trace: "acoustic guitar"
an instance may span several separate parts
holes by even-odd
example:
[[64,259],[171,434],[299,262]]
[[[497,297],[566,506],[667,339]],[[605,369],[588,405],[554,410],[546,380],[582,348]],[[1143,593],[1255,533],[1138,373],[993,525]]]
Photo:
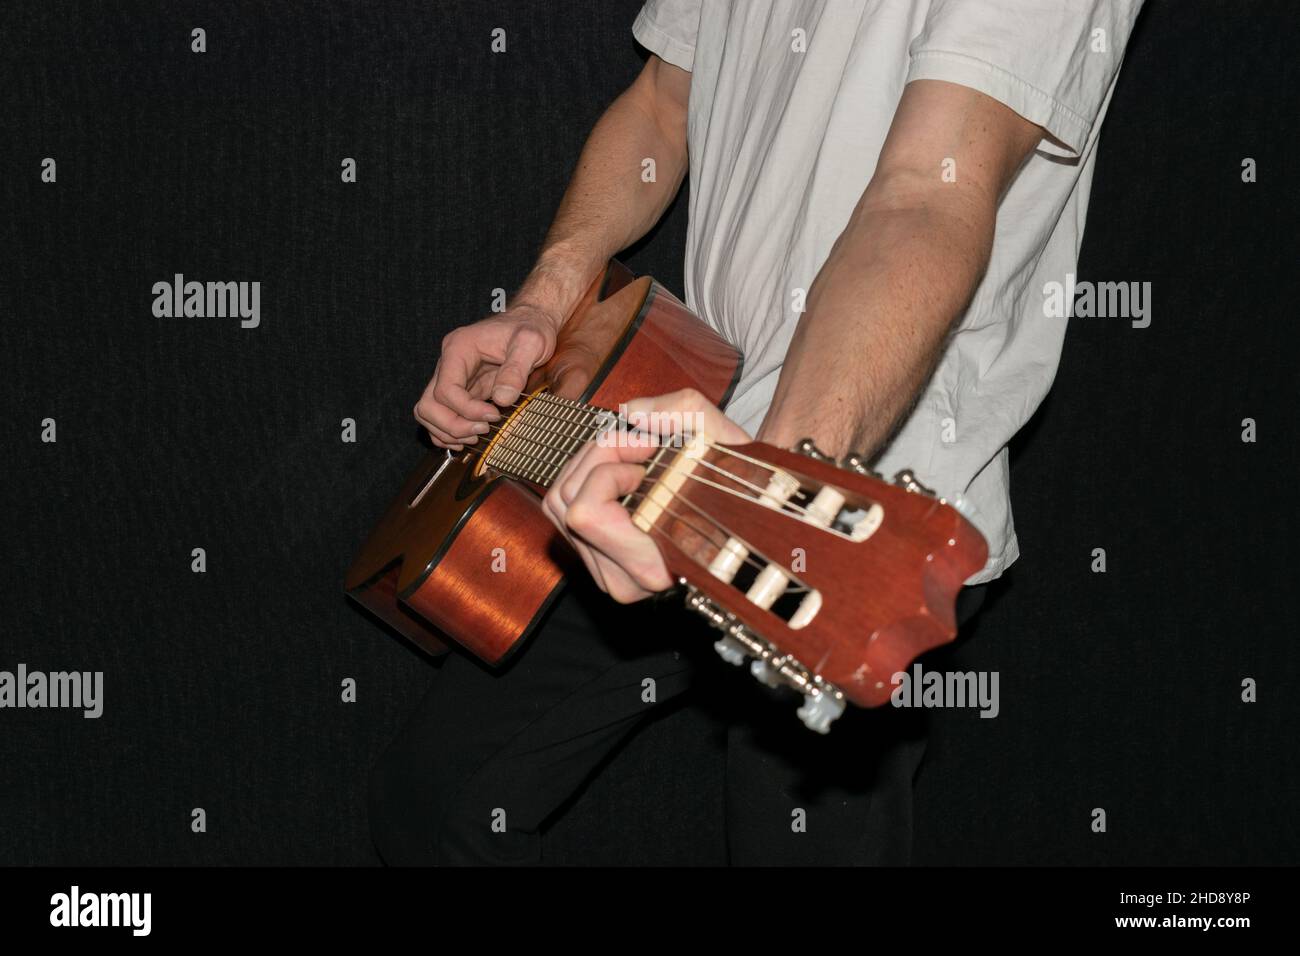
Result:
[[[963,582],[985,564],[987,543],[959,511],[927,490],[907,471],[886,482],[858,454],[833,462],[806,439],[793,451],[758,442],[723,446],[700,434],[685,434],[656,448],[640,488],[624,500],[635,524],[654,537],[688,607],[720,632],[715,647],[721,656],[774,686],[789,686],[804,697],[798,714],[809,727],[824,734],[848,703],[871,708],[885,703],[893,690],[892,678],[923,652],[956,636],[955,601]],[[445,653],[451,641],[491,664],[501,664],[520,648],[580,561],[541,510],[541,494],[580,447],[627,425],[612,411],[636,398],[692,387],[716,404],[725,405],[743,364],[738,352],[655,281],[612,261],[563,326],[552,359],[534,371],[521,398],[489,434],[459,453],[434,451],[412,474],[353,562],[345,582],[346,593],[429,654]]]

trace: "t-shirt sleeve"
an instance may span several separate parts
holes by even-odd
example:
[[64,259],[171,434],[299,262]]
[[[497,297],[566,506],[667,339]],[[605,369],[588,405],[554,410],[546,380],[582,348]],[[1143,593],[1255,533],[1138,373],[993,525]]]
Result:
[[968,86],[1002,102],[1024,118],[1040,126],[1066,147],[1064,152],[1045,138],[1041,148],[1068,156],[1077,155],[1088,141],[1112,86],[1142,0],[933,0],[922,31],[911,44],[908,79],[942,80]]
[[692,69],[697,32],[699,25],[702,0],[646,0],[633,25],[634,36],[642,45],[668,63],[688,71]]

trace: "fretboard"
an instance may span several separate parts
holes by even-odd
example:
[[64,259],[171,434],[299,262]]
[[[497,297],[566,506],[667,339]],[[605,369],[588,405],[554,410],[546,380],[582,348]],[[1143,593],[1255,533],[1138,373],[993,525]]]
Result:
[[486,465],[507,475],[545,487],[549,486],[567,461],[585,444],[618,420],[612,412],[543,392],[533,396],[507,419],[489,450],[485,461]]

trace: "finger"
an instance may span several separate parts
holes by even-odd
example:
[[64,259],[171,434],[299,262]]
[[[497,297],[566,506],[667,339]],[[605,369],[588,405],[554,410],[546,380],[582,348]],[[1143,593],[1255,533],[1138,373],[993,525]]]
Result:
[[598,587],[607,594],[612,594],[611,586],[621,589],[627,585],[618,576],[626,577],[617,566],[602,558],[581,540],[566,532],[566,537],[574,547]]
[[544,513],[561,532],[568,538],[568,530],[564,520],[566,507],[560,498],[558,489],[553,485],[542,498],[542,508]]
[[482,366],[475,374],[468,386],[469,393],[476,399],[486,401],[490,398],[496,371],[495,367]]
[[437,371],[435,377],[426,388],[413,410],[415,418],[434,436],[439,433],[456,441],[463,441],[476,434],[484,434],[487,430],[487,423],[470,421],[439,402],[434,396],[434,390],[437,380]]
[[643,432],[613,434],[614,429],[581,448],[570,460],[569,467],[561,471],[554,483],[560,490],[561,497],[566,504],[570,503],[576,496],[591,469],[600,465],[619,462],[643,465],[662,446],[651,436]]
[[546,348],[546,339],[540,331],[529,325],[521,325],[512,334],[504,359],[496,373],[491,394],[493,401],[503,406],[514,402],[523,390],[532,371],[540,361]]
[[596,465],[590,469],[576,497],[568,504],[564,521],[573,534],[619,566],[636,585],[650,591],[666,590],[673,584],[654,539],[634,525],[628,512],[620,503],[620,499],[640,486],[644,471],[639,465],[619,462]]
[[712,440],[727,443],[741,443],[751,441],[750,436],[738,425],[729,419],[712,403],[695,389],[685,389],[659,396],[639,399],[627,403],[626,412],[629,423],[645,422],[648,427],[662,440],[682,433],[693,434],[703,433]]
[[445,445],[459,443],[459,439],[455,436],[438,427],[427,418],[421,405],[417,404],[412,411],[419,425],[425,429],[436,444]]
[[428,432],[435,443],[445,446],[477,443],[477,434],[487,432],[489,427],[484,423],[467,423],[471,429],[470,433],[461,434],[439,424],[450,413],[438,406],[431,406],[422,401],[416,405],[413,411],[416,419]]
[[444,347],[427,393],[436,402],[448,408],[453,413],[468,422],[496,421],[500,416],[499,410],[489,402],[474,397],[466,387],[475,374],[481,361],[480,355],[470,343],[453,332],[444,341]]
[[599,588],[609,594],[604,575],[605,569],[598,563],[594,554],[590,548],[576,538],[569,530],[565,522],[566,505],[561,497],[557,486],[554,483],[543,498],[543,511],[578,554]]
[[595,568],[593,576],[599,572],[602,589],[616,602],[626,604],[642,600],[650,596],[653,592],[641,587],[617,564],[595,551],[584,546],[587,552],[591,555],[590,559],[586,559],[589,566]]
[[552,499],[552,504],[544,505],[551,520],[556,523],[565,539],[572,545],[595,582],[600,589],[622,604],[644,599],[650,593],[639,587],[626,572],[613,561],[596,551],[575,535],[565,526],[563,514],[567,510],[562,501],[556,505],[556,499]]
[[594,443],[590,442],[581,447],[569,460],[556,477],[553,483],[563,504],[567,507],[575,498],[593,464],[610,460],[604,455],[608,452]]
[[461,451],[464,447],[464,443],[439,431],[428,429],[426,425],[426,430],[430,436],[432,442],[437,446],[454,451]]
[[644,462],[663,446],[658,437],[651,430],[640,427],[629,421],[627,427],[614,427],[602,430],[591,443],[602,450],[601,461]]

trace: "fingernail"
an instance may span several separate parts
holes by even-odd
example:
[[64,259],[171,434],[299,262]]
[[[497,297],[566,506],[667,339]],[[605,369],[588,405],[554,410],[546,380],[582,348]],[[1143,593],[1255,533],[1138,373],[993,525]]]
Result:
[[488,424],[482,422],[473,424],[473,431],[478,434],[486,434],[490,429]]

